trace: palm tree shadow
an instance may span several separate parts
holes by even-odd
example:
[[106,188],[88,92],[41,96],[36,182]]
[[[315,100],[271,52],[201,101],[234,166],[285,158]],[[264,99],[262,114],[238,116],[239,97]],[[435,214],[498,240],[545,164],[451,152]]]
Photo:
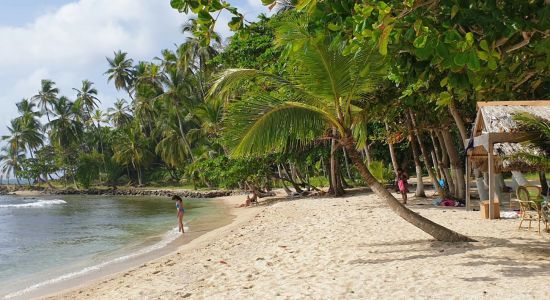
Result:
[[[428,259],[445,256],[463,255],[468,252],[473,252],[466,256],[469,262],[457,264],[459,266],[473,267],[492,266],[500,267],[499,272],[506,277],[516,277],[550,276],[550,262],[545,262],[550,255],[550,241],[542,241],[538,239],[531,239],[523,238],[511,240],[491,237],[476,236],[472,238],[479,239],[480,242],[466,243],[453,243],[425,240],[412,240],[398,241],[386,243],[363,243],[358,245],[362,247],[395,246],[388,250],[374,252],[381,254],[391,254],[389,259],[363,259],[359,258],[349,262],[349,264],[381,264],[399,261],[418,260]],[[427,249],[415,251],[414,255],[403,256],[404,253],[411,253],[410,249],[400,249],[400,246],[410,247],[415,245],[424,247],[427,243],[431,246]],[[459,278],[468,281],[493,281],[497,278],[489,277],[473,277],[469,278]],[[503,249],[513,252],[505,257],[498,256],[498,251]],[[485,250],[490,250],[494,249],[495,255],[473,253]]]

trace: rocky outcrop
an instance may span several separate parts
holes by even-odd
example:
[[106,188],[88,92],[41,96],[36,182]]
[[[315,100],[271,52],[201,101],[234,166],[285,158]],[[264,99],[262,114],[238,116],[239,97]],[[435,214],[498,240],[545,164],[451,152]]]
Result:
[[130,196],[157,196],[170,197],[177,195],[183,198],[211,198],[220,197],[244,193],[241,191],[221,190],[203,191],[181,190],[160,190],[130,189],[98,189],[92,188],[90,189],[81,190],[71,189],[64,189],[60,190],[54,189],[47,189],[42,192],[46,194],[59,195],[107,195]]

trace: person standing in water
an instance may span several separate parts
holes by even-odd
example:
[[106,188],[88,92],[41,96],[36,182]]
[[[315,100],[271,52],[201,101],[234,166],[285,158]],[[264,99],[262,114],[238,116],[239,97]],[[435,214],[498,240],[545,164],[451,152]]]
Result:
[[180,196],[174,195],[171,199],[176,201],[177,215],[179,229],[179,233],[180,232],[184,233],[183,219],[185,210],[183,206],[182,198]]
[[403,169],[399,168],[397,171],[397,179],[398,187],[399,191],[402,196],[403,200],[403,204],[407,204],[408,182],[407,184],[408,176],[408,175]]

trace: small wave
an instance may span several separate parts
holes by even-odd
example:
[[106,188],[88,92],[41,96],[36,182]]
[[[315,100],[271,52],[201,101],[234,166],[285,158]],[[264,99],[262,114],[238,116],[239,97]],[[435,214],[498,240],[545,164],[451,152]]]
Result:
[[[38,283],[29,287],[4,296],[4,299],[8,299],[21,296],[36,289],[80,276],[82,276],[93,271],[96,271],[114,263],[120,263],[139,256],[165,247],[179,237],[182,233],[179,233],[177,228],[173,228],[165,234],[159,242],[155,244],[128,255],[122,256],[93,266],[87,267],[75,272],[68,273],[52,279]],[[189,228],[186,223],[184,227],[185,232],[189,232]]]
[[34,202],[23,203],[13,204],[0,204],[0,208],[24,208],[41,207],[45,207],[49,206],[66,204],[67,202],[63,200],[57,199],[53,199],[55,200],[38,200]]

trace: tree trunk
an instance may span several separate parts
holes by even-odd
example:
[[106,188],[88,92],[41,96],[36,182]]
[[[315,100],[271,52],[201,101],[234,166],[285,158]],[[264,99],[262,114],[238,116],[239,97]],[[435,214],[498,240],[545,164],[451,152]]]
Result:
[[[409,123],[411,122],[407,122],[409,133],[409,142],[412,150],[415,167],[417,182],[415,194],[416,197],[426,197],[424,189],[422,174],[422,168],[415,139],[414,132],[411,127],[413,126]],[[409,121],[409,118],[406,119]]]
[[460,158],[454,144],[449,130],[444,130],[442,133],[445,144],[450,161],[451,165],[452,173],[453,173],[457,189],[457,193],[458,194],[454,195],[460,199],[465,199],[465,180],[464,171],[462,167]]
[[365,145],[364,150],[365,156],[367,161],[367,165],[370,165],[372,162],[372,158],[370,152],[370,145]]
[[193,161],[195,160],[193,155],[192,152],[191,146],[187,139],[187,138],[183,130],[182,124],[179,112],[177,110],[177,106],[176,109],[176,116],[178,121],[178,125],[180,133],[181,136],[185,144],[185,145],[188,149],[189,154],[192,162]]
[[539,179],[541,184],[542,194],[546,196],[548,195],[549,189],[548,182],[546,178],[545,173],[544,171],[540,171],[539,174]]
[[285,183],[282,175],[281,168],[279,164],[277,164],[277,166],[279,177],[283,186],[283,188],[287,195],[292,195],[292,192]]
[[434,135],[434,131],[430,131],[430,137],[433,145],[434,151],[431,153],[434,153],[435,159],[437,163],[438,164],[434,163],[435,167],[439,171],[440,177],[444,179],[446,185],[451,192],[451,193],[456,194],[456,187],[452,178],[448,173],[444,167],[442,163],[442,158],[444,154],[443,151],[444,148],[440,148],[439,145],[438,140],[437,142]]
[[480,200],[488,200],[489,196],[488,192],[488,188],[481,173],[477,167],[475,170],[474,168],[474,174],[476,181],[476,186],[478,190],[478,193]]
[[[298,193],[302,193],[303,191],[299,186],[293,179],[291,175],[284,164],[282,164],[282,168],[285,174],[288,179],[287,181],[291,183],[296,191]],[[282,179],[284,179],[283,177]]]
[[[396,177],[397,179],[398,173],[398,164],[394,147],[393,148],[393,143],[390,143],[390,141],[388,141],[388,145],[391,159],[392,165]],[[386,130],[388,133],[389,135],[389,126],[386,122],[385,124]]]
[[348,161],[348,159],[345,148],[342,148],[344,157],[344,160],[348,177],[353,183],[353,178],[352,178]]
[[416,121],[414,115],[409,108],[409,115],[412,125],[414,131],[416,135],[418,143],[420,147],[422,155],[423,156],[425,165],[433,184],[435,189],[440,197],[443,198],[445,197],[445,193],[443,189],[439,184],[438,180],[430,164],[428,154],[418,130],[416,125]]
[[[346,148],[351,159],[361,175],[374,192],[386,202],[392,211],[408,222],[440,241],[451,242],[472,242],[474,240],[442,226],[428,219],[409,209],[398,201],[384,186],[375,179],[361,160],[360,155],[355,148],[354,143],[346,143]],[[348,137],[349,140],[353,141],[352,137]]]
[[457,108],[456,107],[454,100],[451,100],[451,102],[449,106],[449,110],[455,122],[460,133],[461,141],[461,146],[460,144],[461,149],[465,149],[464,140],[466,140],[468,137],[467,131],[463,120]]
[[331,187],[332,193],[336,196],[341,196],[345,193],[339,176],[340,175],[338,159],[337,160],[336,153],[337,149],[336,140],[333,138],[331,141],[330,164],[330,177]]

